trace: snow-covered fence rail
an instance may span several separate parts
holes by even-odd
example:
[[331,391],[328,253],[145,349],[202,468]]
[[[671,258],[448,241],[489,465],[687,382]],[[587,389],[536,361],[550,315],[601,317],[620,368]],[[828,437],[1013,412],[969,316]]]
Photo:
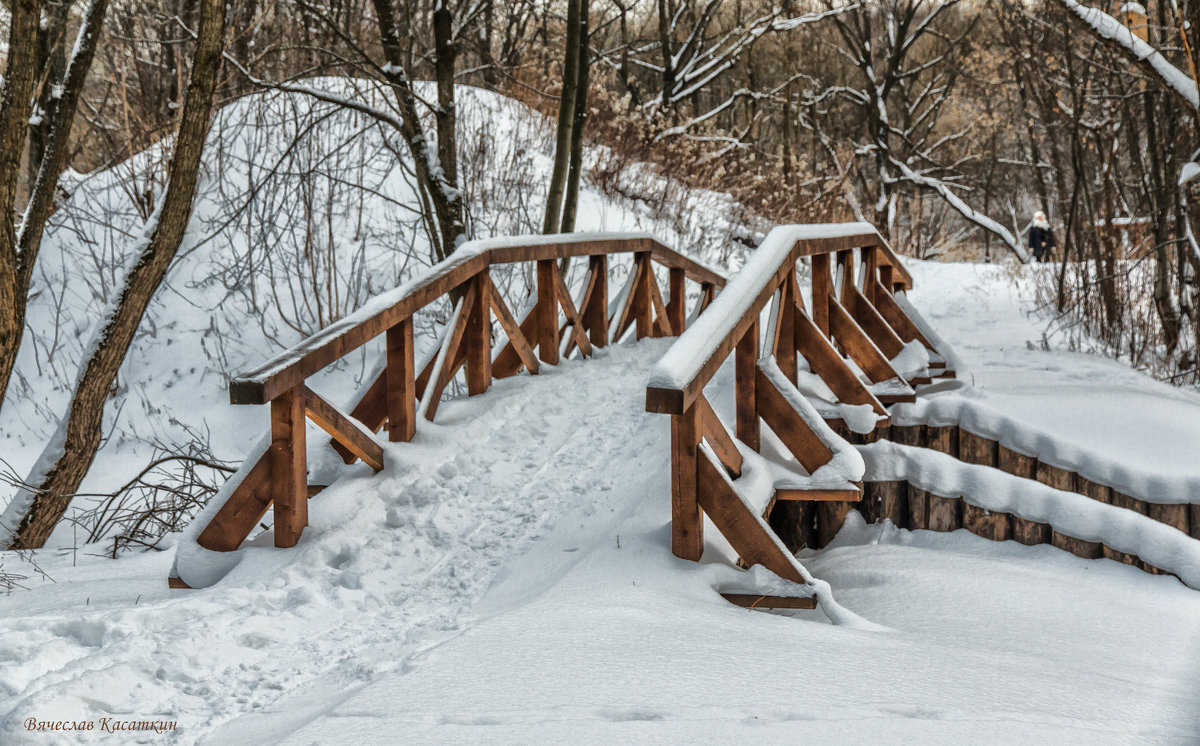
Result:
[[[953,376],[940,352],[893,294],[912,286],[912,278],[872,225],[863,223],[778,227],[771,232],[704,314],[681,335],[656,366],[647,390],[646,410],[671,415],[672,503],[672,551],[681,558],[699,560],[703,547],[703,516],[706,512],[746,563],[761,564],[787,580],[803,582],[789,554],[762,514],[778,501],[816,501],[833,526],[861,496],[862,463],[846,454],[848,444],[834,431],[868,433],[890,424],[885,404],[915,401],[914,385],[931,381],[930,375]],[[762,450],[764,421],[778,443],[770,451],[789,453],[803,470],[775,478],[764,496],[749,494],[758,488],[742,478],[744,457]],[[728,432],[705,397],[704,388],[730,356],[734,355],[736,408],[734,434]],[[810,301],[806,303],[797,277],[803,263],[809,264]]]
[[[445,388],[463,367],[469,396],[485,392],[494,378],[513,375],[524,369],[535,375],[541,363],[554,364],[578,350],[582,356],[621,338],[632,328],[638,338],[681,334],[688,318],[686,281],[700,285],[697,315],[726,283],[720,274],[671,249],[649,234],[568,234],[468,242],[421,277],[374,298],[358,310],[230,382],[232,404],[270,404],[270,435],[197,519],[196,545],[203,550],[223,552],[238,549],[270,506],[274,505],[274,543],[280,547],[295,546],[307,521],[306,418],[325,430],[348,463],[359,458],[377,470],[383,469],[383,451],[374,434],[387,423],[390,440],[406,442],[414,438],[418,417],[433,420]],[[322,369],[382,334],[386,336],[386,365],[351,413],[346,414],[307,387],[306,380]],[[536,263],[536,301],[525,318],[518,321],[492,282],[489,267],[520,262]],[[438,351],[418,372],[414,352],[413,315],[445,295],[455,300],[453,317]],[[633,272],[610,314],[609,257],[614,254],[633,254]],[[588,258],[588,272],[583,296],[577,304],[559,269],[561,259]],[[492,353],[492,315],[508,339],[496,355]],[[665,268],[668,285],[666,300],[658,287],[655,264]]]

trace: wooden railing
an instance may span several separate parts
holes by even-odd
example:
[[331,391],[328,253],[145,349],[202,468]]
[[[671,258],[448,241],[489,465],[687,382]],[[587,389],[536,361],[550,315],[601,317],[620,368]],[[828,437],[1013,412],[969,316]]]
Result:
[[[703,516],[706,512],[746,564],[761,564],[782,577],[801,583],[788,551],[735,488],[744,460],[738,447],[760,452],[764,422],[810,476],[829,462],[838,448],[847,445],[814,416],[814,406],[796,389],[801,356],[843,405],[869,406],[878,428],[889,425],[886,404],[915,400],[913,385],[930,381],[927,370],[904,379],[891,364],[910,342],[919,342],[930,354],[930,367],[938,375],[952,375],[931,343],[892,295],[913,285],[911,276],[872,226],[862,223],[776,227],[698,320],[681,335],[658,364],[647,389],[646,410],[671,415],[672,551],[681,558],[699,560],[703,547]],[[861,484],[845,478],[839,486],[819,480],[795,485],[777,485],[772,500],[815,500],[830,505],[847,505],[861,497]],[[732,354],[734,358],[735,420],[732,436],[704,396],[704,388]],[[801,261],[810,264],[811,314],[804,301],[797,274]],[[820,413],[820,418],[845,434],[847,425],[834,408]]]
[[[201,547],[217,551],[234,551],[249,535],[270,505],[274,507],[274,542],[277,547],[295,546],[307,522],[306,418],[325,430],[348,463],[360,458],[377,471],[383,468],[383,447],[373,436],[386,422],[390,441],[411,441],[420,416],[432,421],[446,387],[464,366],[468,396],[485,392],[494,378],[514,375],[522,369],[536,375],[541,363],[554,364],[577,349],[582,356],[619,339],[632,327],[638,338],[681,334],[687,319],[685,282],[689,279],[700,285],[699,312],[726,282],[722,276],[644,234],[604,235],[573,234],[470,242],[419,279],[372,299],[362,308],[230,382],[232,404],[270,404],[270,446],[222,492],[227,495],[196,539]],[[322,369],[381,335],[385,336],[386,366],[348,415],[307,387],[306,380]],[[518,322],[491,280],[490,267],[521,262],[536,262],[536,302],[526,317]],[[439,349],[418,372],[415,357],[413,315],[448,294],[456,299],[454,314]],[[625,289],[616,297],[616,314],[610,314],[609,256],[620,253],[632,253],[634,266]],[[577,304],[559,270],[560,259],[588,258],[587,282]],[[508,339],[503,348],[493,356],[493,314]],[[664,301],[653,265],[667,268],[668,294]]]

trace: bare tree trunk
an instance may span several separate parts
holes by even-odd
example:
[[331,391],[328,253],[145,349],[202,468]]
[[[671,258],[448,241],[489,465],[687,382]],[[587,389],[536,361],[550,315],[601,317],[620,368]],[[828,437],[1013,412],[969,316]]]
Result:
[[16,206],[17,183],[30,115],[35,74],[38,25],[41,4],[39,0],[13,0],[9,3],[10,29],[3,93],[0,97],[0,407],[13,369],[24,326],[25,295],[19,281],[19,254],[12,217]]
[[443,13],[434,13],[435,43],[440,51],[437,62],[439,111],[435,113],[439,136],[436,152],[422,130],[416,100],[407,71],[408,50],[401,43],[391,0],[372,0],[377,18],[385,61],[384,74],[396,100],[402,125],[401,134],[413,158],[418,183],[432,206],[440,235],[434,237],[434,261],[441,261],[451,253],[466,235],[461,191],[457,185],[456,161],[444,162],[439,154],[455,154],[453,87],[454,50],[450,42],[452,16],[442,0]]
[[65,511],[91,465],[100,444],[104,403],[145,311],[165,275],[183,239],[190,218],[201,157],[209,129],[213,97],[223,48],[225,0],[201,0],[196,48],[171,162],[167,189],[134,263],[115,302],[111,304],[93,339],[67,413],[55,437],[39,459],[27,481],[26,495],[18,494],[12,504],[27,505],[9,544],[14,549],[42,547]]
[[557,122],[554,163],[543,222],[543,233],[556,233],[561,223],[563,197],[570,164],[573,130],[575,115],[575,101],[579,75],[581,0],[569,0],[568,9],[562,85]]
[[590,60],[589,49],[589,0],[580,0],[581,4],[579,29],[578,58],[578,67],[571,137],[571,143],[566,193],[562,210],[561,232],[569,233],[574,231],[578,205],[578,197],[582,171],[582,157],[584,136],[587,118]]
[[[60,78],[49,81],[56,90],[47,100],[44,116],[45,138],[41,143],[34,182],[16,238],[18,255],[16,312],[20,326],[24,326],[28,293],[45,228],[54,210],[54,198],[59,178],[66,167],[70,153],[69,141],[78,103],[100,40],[100,32],[108,6],[108,0],[91,0],[85,11],[72,55]],[[0,382],[0,405],[4,402],[5,380]]]

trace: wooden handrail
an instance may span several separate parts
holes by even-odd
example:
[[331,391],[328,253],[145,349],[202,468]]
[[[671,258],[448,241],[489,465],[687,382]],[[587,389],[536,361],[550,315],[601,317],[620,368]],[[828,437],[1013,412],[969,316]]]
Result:
[[[874,227],[866,223],[848,223],[779,227],[772,230],[721,294],[669,350],[656,367],[647,390],[647,411],[679,415],[690,406],[761,313],[801,257],[823,255],[860,248],[881,248],[887,245]],[[892,262],[895,254],[886,254]]]
[[255,368],[232,378],[229,388],[231,404],[264,404],[296,386],[314,374],[461,285],[492,265],[573,257],[645,252],[664,266],[683,270],[686,276],[702,284],[723,287],[726,279],[715,271],[667,247],[649,233],[607,234],[600,238],[592,234],[565,234],[521,237],[517,239],[491,239],[468,242],[420,278],[371,299],[360,309],[329,325]]

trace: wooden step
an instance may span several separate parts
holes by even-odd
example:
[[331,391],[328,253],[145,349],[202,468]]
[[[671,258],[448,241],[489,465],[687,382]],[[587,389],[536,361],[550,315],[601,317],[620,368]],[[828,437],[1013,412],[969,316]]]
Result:
[[751,609],[816,609],[816,597],[808,596],[784,596],[760,595],[741,593],[721,593],[722,597],[736,606]]
[[856,487],[852,485],[844,489],[818,489],[798,487],[776,487],[773,500],[802,501],[849,501],[856,502],[861,500],[862,496],[861,487]]

